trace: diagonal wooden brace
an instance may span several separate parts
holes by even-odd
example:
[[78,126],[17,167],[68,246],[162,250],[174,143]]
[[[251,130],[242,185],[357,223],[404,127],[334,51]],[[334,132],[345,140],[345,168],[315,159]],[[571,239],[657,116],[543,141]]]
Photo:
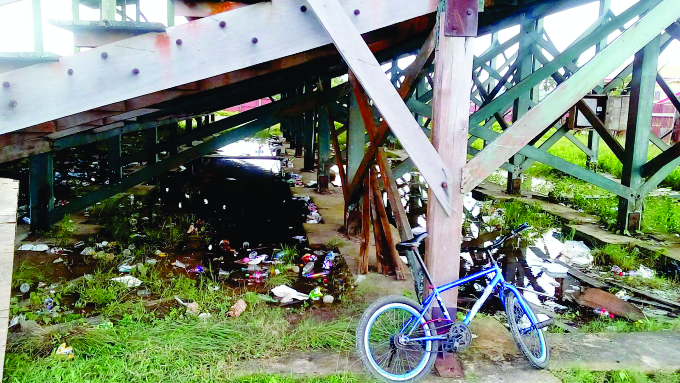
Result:
[[414,118],[399,94],[390,81],[384,74],[377,60],[350,19],[347,12],[337,0],[308,0],[310,6],[321,23],[332,39],[336,47],[348,65],[373,101],[384,119],[398,138],[430,186],[431,190],[447,213],[451,214],[453,191],[448,187],[452,182],[452,173],[431,144]]

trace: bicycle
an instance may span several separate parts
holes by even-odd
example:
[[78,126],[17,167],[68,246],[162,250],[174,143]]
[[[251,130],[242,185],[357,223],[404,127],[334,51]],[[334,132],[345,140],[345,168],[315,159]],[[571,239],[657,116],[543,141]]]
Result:
[[[511,332],[520,350],[534,368],[541,369],[548,367],[549,353],[542,329],[551,324],[551,319],[540,322],[522,297],[517,288],[504,280],[501,269],[491,253],[509,239],[518,235],[530,226],[525,223],[486,247],[462,247],[461,252],[481,251],[491,262],[491,267],[436,288],[418,251],[419,244],[429,235],[425,232],[409,240],[396,245],[398,251],[413,251],[433,291],[421,304],[402,296],[387,296],[376,301],[363,313],[356,331],[356,347],[362,363],[367,371],[377,378],[390,382],[416,381],[430,373],[440,348],[446,352],[459,352],[468,347],[473,339],[468,326],[490,295],[495,291],[505,308]],[[493,274],[493,278],[461,323],[452,319],[441,298],[443,292]],[[429,311],[435,299],[444,315],[440,320],[431,320]],[[448,330],[444,333],[434,325],[437,321],[446,323]]]

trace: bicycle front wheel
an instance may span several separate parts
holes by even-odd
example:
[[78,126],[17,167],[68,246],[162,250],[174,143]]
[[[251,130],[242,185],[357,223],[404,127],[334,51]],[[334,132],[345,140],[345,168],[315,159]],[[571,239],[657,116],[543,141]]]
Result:
[[[389,296],[380,299],[371,305],[363,314],[356,332],[356,341],[357,351],[366,370],[375,377],[388,382],[410,382],[418,380],[429,374],[436,359],[437,342],[431,340],[414,342],[405,340],[405,334],[419,318],[422,307],[417,303],[404,297],[396,296]],[[433,324],[429,322],[429,315],[425,315],[416,325],[416,329],[408,337],[413,338],[435,336],[436,332]]]
[[542,329],[537,329],[532,324],[530,318],[534,318],[534,322],[538,320],[526,303],[522,305],[519,298],[514,292],[509,291],[505,301],[505,308],[511,332],[520,350],[534,368],[543,369],[547,367],[549,360],[549,353],[546,341]]

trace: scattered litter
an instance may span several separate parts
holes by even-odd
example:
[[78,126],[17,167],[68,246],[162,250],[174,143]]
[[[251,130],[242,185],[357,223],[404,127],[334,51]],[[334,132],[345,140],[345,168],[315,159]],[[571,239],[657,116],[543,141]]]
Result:
[[198,265],[187,272],[192,273],[203,273],[205,270],[203,266],[202,265]]
[[643,278],[651,278],[655,276],[655,271],[643,265],[641,265],[639,269],[633,274],[631,275],[639,276]]
[[311,261],[304,265],[302,272],[303,274],[307,274],[311,272],[313,270],[314,266],[314,262],[312,261]]
[[296,265],[297,266],[293,266],[291,270],[295,273],[296,273],[296,274],[300,272],[300,267]]
[[151,294],[152,293],[148,290],[138,290],[137,293],[138,296],[150,296]]
[[22,293],[26,293],[30,291],[30,285],[28,283],[24,283],[20,286],[20,290]]
[[60,257],[53,261],[54,264],[56,264],[64,262],[64,259]]
[[96,252],[94,248],[90,247],[85,247],[81,252],[80,254],[82,255],[91,256],[96,254]]
[[625,301],[628,301],[631,297],[627,293],[625,290],[621,290],[615,294],[615,296]]
[[325,295],[323,298],[323,303],[329,304],[333,303],[334,299],[335,298],[331,295]]
[[209,313],[202,313],[198,315],[198,318],[204,321],[206,321],[212,317],[213,316]]
[[355,277],[354,285],[358,285],[366,279],[366,276],[362,274]]
[[309,295],[301,293],[296,290],[289,287],[285,285],[281,285],[272,289],[271,292],[276,296],[282,298],[281,302],[284,303],[290,302],[294,299],[301,300],[305,300],[309,299]]
[[581,241],[566,241],[559,255],[565,258],[566,263],[571,265],[578,266],[582,267],[591,265],[593,262],[593,257],[591,253],[589,248]]
[[56,255],[63,254],[66,250],[60,247],[54,247],[52,248],[48,249],[46,253],[49,254]]
[[315,301],[320,299],[323,295],[321,292],[320,287],[317,286],[316,288],[309,293],[309,298],[310,298]]
[[74,246],[74,248],[79,248],[84,246],[86,244],[82,241],[77,242]]
[[62,343],[56,351],[55,354],[57,357],[68,360],[74,359],[74,352],[72,347],[68,346],[67,345],[66,343]]
[[158,262],[157,261],[156,259],[147,259],[146,262],[147,264],[154,265]]
[[136,287],[140,286],[143,282],[140,280],[134,277],[128,275],[121,277],[113,278],[110,280],[123,283],[127,285],[127,287]]
[[128,273],[132,270],[136,268],[136,266],[134,265],[123,264],[118,267],[118,271],[122,273]]
[[47,251],[49,248],[49,246],[44,244],[39,244],[35,245],[29,244],[25,244],[21,246],[20,246],[18,250],[23,251],[37,251],[35,252]]
[[185,270],[187,266],[185,264],[178,260],[177,260],[173,262],[172,265],[179,268],[184,268]]
[[261,255],[263,256],[258,256],[254,258],[247,262],[250,265],[255,265],[259,264],[267,258],[267,255]]
[[247,305],[245,301],[241,299],[239,299],[235,304],[231,306],[230,310],[225,314],[229,317],[238,317],[244,312],[247,307]]
[[555,263],[546,263],[542,265],[543,269],[546,273],[549,276],[555,278],[562,278],[566,277],[568,270],[568,268],[562,265]]

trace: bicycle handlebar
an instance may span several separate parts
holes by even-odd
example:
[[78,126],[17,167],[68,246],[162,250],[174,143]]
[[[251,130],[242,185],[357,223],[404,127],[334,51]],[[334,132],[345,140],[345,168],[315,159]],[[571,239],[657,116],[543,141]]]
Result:
[[510,233],[497,239],[490,245],[486,247],[469,247],[461,248],[461,252],[478,251],[483,251],[496,249],[506,241],[516,236],[530,227],[529,223],[524,223],[511,231]]

